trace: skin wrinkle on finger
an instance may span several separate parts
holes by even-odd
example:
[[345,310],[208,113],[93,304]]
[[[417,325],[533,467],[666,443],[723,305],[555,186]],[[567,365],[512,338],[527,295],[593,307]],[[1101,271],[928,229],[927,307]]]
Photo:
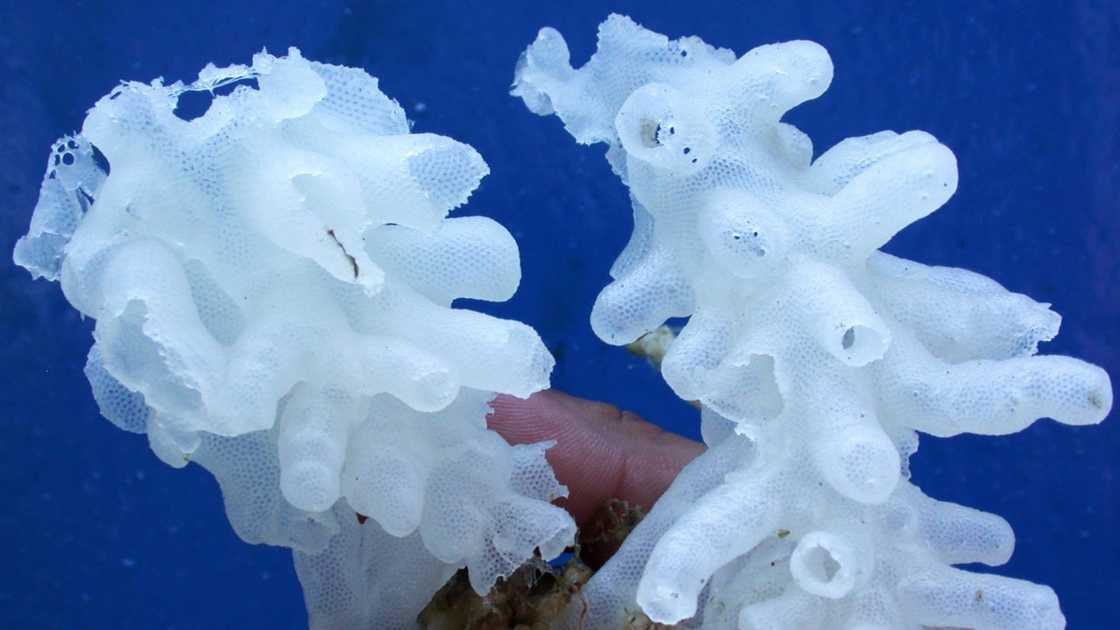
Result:
[[681,468],[704,450],[702,444],[665,431],[634,414],[605,403],[582,400],[554,390],[546,390],[526,399],[500,395],[491,404],[493,411],[487,418],[489,426],[514,445],[555,439],[556,444],[546,455],[560,482],[568,486],[571,495],[559,503],[573,514],[577,522],[586,522],[606,499],[618,498],[649,509],[669,485]]

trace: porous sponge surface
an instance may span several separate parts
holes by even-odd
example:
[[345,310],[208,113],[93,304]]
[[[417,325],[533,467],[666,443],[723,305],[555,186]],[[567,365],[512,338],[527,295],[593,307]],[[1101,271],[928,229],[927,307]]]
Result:
[[[204,68],[194,84],[123,83],[92,107],[80,132],[54,145],[29,232],[16,246],[15,260],[35,275],[58,281],[73,307],[97,321],[86,373],[103,415],[123,429],[147,434],[153,451],[172,467],[197,462],[217,477],[233,527],[244,540],[293,548],[314,628],[409,627],[432,593],[457,569],[467,566],[474,589],[484,592],[537,551],[549,559],[571,542],[575,527],[566,513],[548,502],[566,493],[544,460],[545,444],[512,447],[486,428],[487,403],[497,392],[523,397],[547,386],[553,360],[531,327],[450,306],[455,297],[500,301],[510,298],[520,282],[519,249],[505,228],[484,217],[448,218],[447,212],[465,202],[489,168],[472,147],[439,135],[411,132],[403,111],[364,71],[306,61],[295,48],[282,57],[259,53],[249,65]],[[188,121],[175,113],[180,97],[189,92],[218,93],[205,113]]]
[[606,342],[626,345],[673,317],[690,317],[662,361],[663,377],[679,396],[703,403],[703,433],[710,450],[688,466],[611,562],[582,590],[587,607],[572,611],[570,628],[616,628],[638,609],[658,623],[686,622],[688,627],[798,630],[957,627],[997,630],[1062,628],[1066,624],[1052,589],[1025,581],[955,569],[957,563],[1006,563],[1015,542],[1009,524],[998,516],[928,498],[911,482],[907,463],[922,432],[941,436],[1016,433],[1041,416],[1076,425],[1100,422],[1112,405],[1108,374],[1075,358],[1036,355],[1038,343],[1056,336],[1061,319],[1045,305],[1008,291],[992,280],[966,270],[922,265],[877,251],[899,230],[944,205],[958,186],[955,155],[927,132],[885,132],[844,140],[815,159],[811,139],[781,118],[790,108],[824,93],[833,77],[832,62],[823,47],[805,40],[762,46],[739,56],[693,37],[671,40],[616,14],[600,25],[597,51],[583,67],[573,69],[563,36],[544,28],[517,64],[513,93],[538,115],[556,114],[578,143],[606,143],[608,163],[631,191],[634,232],[593,308],[590,325]]

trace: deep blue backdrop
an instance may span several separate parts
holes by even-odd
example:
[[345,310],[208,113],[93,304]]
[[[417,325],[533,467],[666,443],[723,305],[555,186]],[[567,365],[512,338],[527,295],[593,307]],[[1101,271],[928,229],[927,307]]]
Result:
[[[797,38],[815,39],[830,50],[837,70],[831,90],[790,117],[814,138],[819,151],[845,137],[886,129],[930,130],[958,154],[961,188],[949,205],[896,238],[887,249],[922,261],[970,267],[1045,302],[1065,316],[1062,335],[1044,350],[1081,356],[1120,376],[1120,290],[1117,286],[1120,185],[1120,11],[1112,1],[1063,3],[983,2],[788,3],[774,8],[755,2],[596,3],[316,2],[300,6],[274,3],[68,3],[1,0],[0,5],[0,521],[0,628],[299,628],[305,624],[302,599],[286,552],[238,542],[225,521],[215,483],[197,467],[174,471],[155,460],[142,437],[122,433],[99,417],[82,373],[91,322],[80,320],[53,284],[32,281],[5,254],[25,229],[51,141],[80,125],[84,110],[121,79],[190,79],[205,62],[242,63],[263,46],[275,52],[297,45],[308,58],[366,68],[409,112],[419,130],[445,134],[476,146],[493,168],[465,212],[489,215],[509,227],[521,245],[525,279],[514,301],[487,310],[534,324],[558,358],[553,384],[576,394],[614,402],[682,433],[696,435],[696,418],[643,363],[596,341],[587,323],[590,306],[630,228],[626,195],[596,148],[577,148],[555,119],[538,119],[507,94],[514,62],[540,26],[553,25],[565,34],[580,64],[593,49],[596,26],[610,10],[626,12],[650,28],[675,36],[693,34],[739,52],[758,44]],[[1053,584],[1074,629],[1117,628],[1120,507],[1115,452],[1120,442],[1120,417],[1099,428],[1073,429],[1046,421],[1008,438],[925,439],[915,464],[917,482],[930,494],[1003,514],[1017,529],[1020,550],[1003,572]]]

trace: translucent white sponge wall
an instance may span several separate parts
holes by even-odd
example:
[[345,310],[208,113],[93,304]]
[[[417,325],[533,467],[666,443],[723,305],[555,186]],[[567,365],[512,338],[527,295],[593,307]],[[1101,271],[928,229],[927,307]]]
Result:
[[691,317],[662,360],[663,375],[680,397],[702,402],[708,452],[690,464],[612,560],[583,590],[587,607],[571,611],[570,628],[616,628],[639,608],[654,621],[706,628],[859,630],[962,626],[978,630],[1049,629],[1065,626],[1054,591],[1025,581],[955,570],[953,564],[1006,562],[1015,542],[1009,525],[997,516],[928,498],[909,482],[908,458],[917,448],[917,431],[946,436],[967,432],[994,435],[1016,432],[1043,416],[1069,424],[1093,424],[1105,418],[1113,402],[1109,377],[1099,368],[1069,357],[1035,356],[1038,343],[1056,336],[1060,318],[1047,307],[970,271],[921,265],[877,252],[897,231],[944,205],[958,186],[953,153],[924,131],[886,132],[845,140],[816,158],[809,137],[780,119],[792,107],[823,94],[832,79],[832,63],[825,49],[807,40],[762,46],[739,56],[693,37],[671,40],[614,14],[600,26],[597,51],[583,67],[573,69],[563,36],[545,27],[518,62],[513,91],[537,115],[556,114],[579,143],[607,143],[607,160],[631,192],[635,228],[592,312],[591,325],[602,340],[626,344],[674,317]]
[[[222,488],[230,521],[242,539],[294,548],[315,628],[406,626],[451,573],[464,565],[479,593],[534,554],[556,557],[573,538],[574,523],[549,501],[564,494],[544,459],[545,445],[512,447],[486,428],[487,401],[499,392],[523,397],[546,386],[554,360],[529,326],[449,306],[460,296],[501,302],[511,296],[520,282],[518,247],[506,229],[484,217],[447,218],[448,211],[465,202],[489,168],[472,147],[438,135],[412,133],[402,109],[378,89],[377,81],[361,70],[309,62],[293,49],[284,58],[258,53],[250,66],[206,67],[195,84],[123,83],[92,107],[80,133],[55,143],[28,234],[17,243],[14,260],[35,275],[58,281],[70,303],[97,322],[86,372],[103,415],[125,430],[147,433],[154,453],[175,467],[194,460],[214,473]],[[215,95],[206,113],[187,121],[175,112],[181,96],[199,92]]]

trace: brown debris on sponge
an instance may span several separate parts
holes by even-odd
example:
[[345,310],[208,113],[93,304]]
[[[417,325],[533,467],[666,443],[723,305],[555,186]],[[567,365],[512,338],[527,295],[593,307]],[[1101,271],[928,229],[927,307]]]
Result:
[[[479,596],[471,587],[466,569],[460,570],[435,595],[418,617],[419,627],[425,630],[547,630],[557,626],[571,605],[581,605],[581,590],[596,569],[603,565],[646,514],[642,507],[612,498],[603,503],[590,523],[580,530],[571,557],[562,568],[555,567],[537,557],[531,559],[506,579],[500,579],[487,596]],[[675,627],[654,623],[638,610],[626,617],[624,630],[670,630]]]

